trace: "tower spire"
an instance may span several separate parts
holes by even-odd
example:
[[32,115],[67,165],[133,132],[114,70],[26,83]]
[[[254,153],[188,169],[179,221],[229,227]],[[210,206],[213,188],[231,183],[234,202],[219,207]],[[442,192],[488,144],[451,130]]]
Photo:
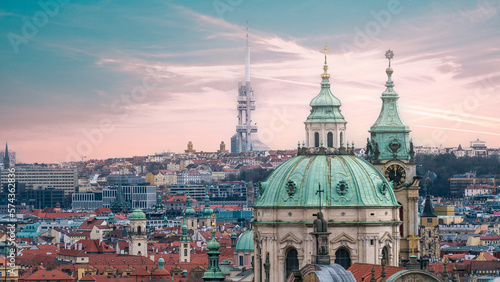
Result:
[[323,83],[328,83],[328,87],[329,86],[329,82],[330,74],[328,74],[327,54],[328,54],[330,50],[326,42],[325,42],[324,46],[321,50],[322,53],[324,53],[325,59],[324,65],[323,68],[324,72],[321,76],[323,79],[322,84],[323,86]]
[[8,146],[7,142],[6,142],[4,158],[3,160],[4,164],[4,169],[9,169],[10,167],[10,159],[8,150]]
[[255,150],[253,147],[252,134],[257,132],[257,124],[252,120],[251,113],[255,108],[255,100],[250,80],[250,51],[248,29],[248,20],[247,22],[246,50],[245,61],[245,83],[239,82],[238,106],[237,105],[238,113],[238,123],[236,129],[236,134],[231,139],[231,152],[236,153],[246,152]]
[[186,219],[186,217],[184,213],[183,220],[183,224],[181,228],[182,232],[182,234],[180,240],[180,247],[179,262],[190,262],[190,243],[191,239],[188,235],[187,231],[187,227],[185,217]]
[[212,215],[213,219],[212,226],[212,238],[207,244],[209,260],[209,267],[205,272],[203,278],[204,281],[221,282],[225,280],[225,277],[221,270],[219,266],[219,259],[220,251],[219,253],[220,246],[215,237],[216,232],[215,229],[215,214]]
[[247,19],[247,23],[246,32],[247,30],[246,37],[246,48],[245,67],[245,80],[246,82],[250,82],[250,51],[249,42],[248,25],[248,21]]
[[393,71],[393,70],[391,67],[391,59],[392,59],[394,55],[393,51],[389,49],[390,50],[386,51],[385,56],[388,60],[389,62],[388,68],[386,70],[387,76],[388,74],[388,79],[385,86],[387,87],[386,93],[387,92],[392,92],[393,90],[394,84],[391,78]]

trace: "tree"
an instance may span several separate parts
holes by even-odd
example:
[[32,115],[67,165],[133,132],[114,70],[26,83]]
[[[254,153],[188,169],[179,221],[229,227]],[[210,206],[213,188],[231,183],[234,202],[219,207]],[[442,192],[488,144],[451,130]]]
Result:
[[[471,171],[475,171],[477,176],[484,175],[496,175],[500,174],[500,160],[496,157],[468,157],[458,158],[453,154],[441,154],[437,155],[417,155],[415,160],[417,164],[417,175],[423,176],[428,170],[436,173],[437,177],[430,188],[431,190],[431,194],[438,196],[449,196],[450,192],[450,184],[448,179],[457,174],[463,174]],[[421,190],[421,194],[425,194],[425,191]]]

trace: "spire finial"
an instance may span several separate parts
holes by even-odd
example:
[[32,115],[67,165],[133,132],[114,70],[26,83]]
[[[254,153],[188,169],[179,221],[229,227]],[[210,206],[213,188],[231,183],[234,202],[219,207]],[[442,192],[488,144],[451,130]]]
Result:
[[386,51],[385,56],[388,60],[389,62],[389,67],[391,67],[391,59],[392,59],[394,55],[393,51],[389,49],[390,50]]
[[324,73],[320,76],[324,79],[328,79],[330,76],[327,72],[328,68],[327,61],[327,54],[328,54],[330,50],[326,42],[325,43],[324,47],[320,50],[323,54],[324,53],[325,57],[324,68],[323,66]]
[[327,54],[328,54],[330,50],[326,42],[325,42],[324,46],[321,50],[321,52],[325,54],[325,63],[323,64],[327,65]]
[[245,80],[246,82],[250,82],[250,50],[249,43],[248,24],[248,19],[246,23],[247,24],[246,31],[246,49],[245,68]]
[[391,60],[394,56],[394,55],[393,51],[389,49],[390,50],[386,51],[385,56],[389,61],[389,65],[387,69],[386,70],[387,76],[388,74],[388,79],[386,83],[386,87],[387,87],[389,92],[391,92],[393,87],[394,87],[394,84],[391,78],[393,71],[393,70],[391,67]]
[[370,282],[376,282],[375,274],[375,270],[373,265],[372,267],[371,272],[371,277]]

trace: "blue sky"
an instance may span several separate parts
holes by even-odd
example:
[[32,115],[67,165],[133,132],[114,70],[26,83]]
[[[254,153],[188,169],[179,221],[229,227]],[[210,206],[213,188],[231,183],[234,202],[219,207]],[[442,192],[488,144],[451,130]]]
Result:
[[318,92],[323,58],[319,50],[327,41],[331,50],[329,57],[332,91],[344,103],[341,109],[348,122],[347,138],[361,146],[368,135],[367,131],[376,119],[380,108],[380,94],[384,90],[386,61],[383,55],[388,48],[394,50],[393,77],[400,96],[400,113],[413,132],[412,136],[416,145],[439,146],[467,146],[469,141],[479,138],[488,142],[490,147],[500,147],[499,85],[500,81],[499,1],[223,1],[43,1],[1,1],[0,6],[0,77],[1,117],[0,142],[8,141],[21,162],[58,162],[75,159],[82,155],[92,158],[144,155],[168,150],[180,152],[192,140],[197,150],[214,151],[222,140],[227,143],[235,130],[237,83],[244,78],[244,51],[247,19],[252,53],[252,81],[257,101],[254,119],[259,124],[259,138],[274,149],[295,148],[297,141],[304,139],[304,122],[309,110],[308,103]]

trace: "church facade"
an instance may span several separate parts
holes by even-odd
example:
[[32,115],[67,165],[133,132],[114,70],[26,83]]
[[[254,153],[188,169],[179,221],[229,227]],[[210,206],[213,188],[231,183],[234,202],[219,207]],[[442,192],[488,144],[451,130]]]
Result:
[[[299,146],[298,155],[288,160],[272,172],[267,179],[259,184],[259,194],[254,206],[254,222],[255,281],[284,281],[291,272],[315,262],[315,252],[319,243],[315,238],[314,217],[321,210],[321,216],[327,225],[328,234],[324,235],[326,243],[322,241],[320,246],[328,249],[330,263],[337,263],[346,269],[353,263],[381,264],[383,259],[390,266],[399,266],[401,249],[402,204],[407,204],[406,200],[400,200],[395,192],[395,182],[385,175],[383,171],[370,161],[354,156],[354,148],[345,143],[346,122],[340,111],[340,101],[331,93],[325,49],[325,56],[320,93],[311,102],[311,113],[305,122],[307,145]],[[399,147],[410,148],[408,139],[401,139]],[[408,159],[406,164],[410,166],[412,160]],[[380,161],[384,157],[378,154]]]

